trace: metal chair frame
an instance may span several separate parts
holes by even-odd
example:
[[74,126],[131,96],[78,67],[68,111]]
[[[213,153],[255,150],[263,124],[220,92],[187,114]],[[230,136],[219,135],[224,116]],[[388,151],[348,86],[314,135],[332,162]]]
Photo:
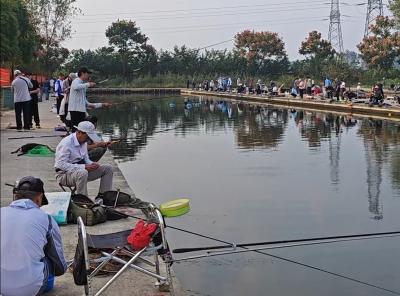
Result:
[[[166,260],[166,276],[161,276],[160,271],[159,260],[157,251],[162,248],[167,251],[168,247],[165,232],[165,225],[163,217],[159,210],[154,205],[150,204],[151,213],[155,214],[161,234],[162,241],[160,245],[156,246],[152,243],[148,246],[136,252],[130,251],[123,246],[115,248],[111,253],[101,251],[102,257],[97,259],[90,259],[89,256],[88,237],[85,226],[81,217],[78,217],[77,221],[78,227],[78,235],[81,235],[82,240],[87,278],[87,283],[85,286],[85,295],[92,296],[97,296],[102,294],[114,281],[118,279],[123,272],[128,268],[132,268],[156,279],[156,286],[162,287],[165,286],[169,288],[171,295],[174,295],[170,265],[171,260]],[[94,277],[102,268],[108,264],[112,260],[120,263],[124,265],[99,291],[95,292],[94,291],[91,284]],[[155,272],[149,270],[134,264],[136,261],[140,261],[155,268]],[[117,256],[118,252],[121,252],[131,257],[131,259],[127,261],[122,259]],[[94,262],[101,263],[90,273],[90,262]],[[142,257],[140,257],[146,255],[154,255],[154,262]],[[170,256],[169,254],[165,256]]]

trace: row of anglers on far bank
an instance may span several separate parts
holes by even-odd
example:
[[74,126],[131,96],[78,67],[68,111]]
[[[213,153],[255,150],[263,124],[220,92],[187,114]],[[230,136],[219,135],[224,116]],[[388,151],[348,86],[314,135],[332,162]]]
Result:
[[[338,79],[333,80],[327,77],[319,83],[310,78],[299,78],[294,80],[292,85],[287,88],[284,84],[278,85],[277,81],[264,82],[260,79],[257,80],[251,79],[244,81],[238,78],[235,85],[230,77],[220,77],[216,80],[205,80],[197,85],[194,81],[187,80],[187,88],[194,90],[201,90],[213,92],[224,92],[242,94],[271,95],[272,96],[281,95],[292,96],[293,98],[308,99],[326,99],[331,102],[335,101],[355,101],[374,105],[383,106],[385,98],[384,87],[382,83],[377,83],[372,86],[370,91],[366,91],[361,87],[361,83],[358,83],[356,88],[352,90],[347,86],[345,81]],[[400,95],[394,95],[392,103],[400,105]],[[400,87],[393,84],[388,89],[400,93]]]

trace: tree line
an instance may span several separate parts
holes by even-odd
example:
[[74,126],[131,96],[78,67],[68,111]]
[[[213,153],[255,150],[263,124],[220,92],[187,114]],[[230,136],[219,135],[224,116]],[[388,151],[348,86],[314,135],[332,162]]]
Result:
[[136,83],[157,85],[169,79],[170,86],[184,86],[188,79],[199,82],[203,79],[210,79],[221,75],[245,78],[254,77],[279,80],[289,83],[294,77],[308,77],[319,80],[327,76],[333,78],[337,77],[350,83],[359,81],[371,83],[384,78],[399,83],[400,33],[399,0],[391,1],[392,17],[378,17],[371,28],[371,35],[360,41],[357,52],[347,51],[343,53],[335,52],[330,42],[322,38],[321,32],[311,31],[299,46],[299,52],[305,59],[290,61],[286,52],[284,40],[276,32],[246,30],[234,35],[234,47],[228,50],[202,49],[175,46],[172,50],[155,50],[145,33],[131,20],[117,20],[108,27],[105,34],[108,40],[108,46],[90,50],[69,50],[62,47],[62,42],[71,37],[71,19],[81,11],[75,6],[76,0],[0,0],[2,8],[1,57],[1,63],[13,66],[24,66],[49,74],[57,72],[67,73],[84,65],[93,70],[98,78],[109,78],[112,84],[129,84]]

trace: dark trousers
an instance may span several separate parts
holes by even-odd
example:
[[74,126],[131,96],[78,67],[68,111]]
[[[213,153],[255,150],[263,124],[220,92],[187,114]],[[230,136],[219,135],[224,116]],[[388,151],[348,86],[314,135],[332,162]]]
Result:
[[[24,129],[30,129],[30,123],[31,119],[30,110],[30,101],[26,101],[24,102],[18,102],[14,103],[16,119],[17,130],[21,130],[23,126]],[[21,113],[23,113],[23,125],[22,127]]]
[[304,94],[304,89],[299,89],[300,97],[303,98]]
[[74,126],[78,126],[79,123],[83,121],[85,121],[86,117],[86,112],[70,111],[71,122],[71,126],[72,132],[74,132],[76,131],[76,127],[75,129]]
[[33,119],[36,125],[36,126],[40,126],[40,122],[38,106],[38,98],[37,98],[30,100],[30,126],[34,125],[33,124],[32,118]]
[[64,97],[63,95],[58,95],[56,100],[57,114],[59,114],[59,113],[61,102]]

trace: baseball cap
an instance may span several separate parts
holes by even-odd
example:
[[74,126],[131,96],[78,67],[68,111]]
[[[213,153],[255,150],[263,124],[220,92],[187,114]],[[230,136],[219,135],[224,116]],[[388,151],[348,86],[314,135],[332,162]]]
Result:
[[30,176],[28,176],[21,179],[20,179],[16,188],[16,193],[20,193],[26,196],[38,193],[43,193],[42,201],[42,205],[47,205],[48,201],[45,195],[44,187],[44,183],[41,179]]
[[89,69],[86,67],[81,67],[78,71],[78,77],[79,75],[80,77],[81,73],[85,73],[92,74],[91,70],[90,72]]
[[101,140],[99,136],[98,136],[93,123],[89,121],[83,121],[78,124],[78,126],[74,126],[76,129],[87,134],[90,139],[94,142],[100,142]]
[[14,71],[14,76],[16,76],[21,74],[23,73],[19,70],[17,69],[15,70]]

